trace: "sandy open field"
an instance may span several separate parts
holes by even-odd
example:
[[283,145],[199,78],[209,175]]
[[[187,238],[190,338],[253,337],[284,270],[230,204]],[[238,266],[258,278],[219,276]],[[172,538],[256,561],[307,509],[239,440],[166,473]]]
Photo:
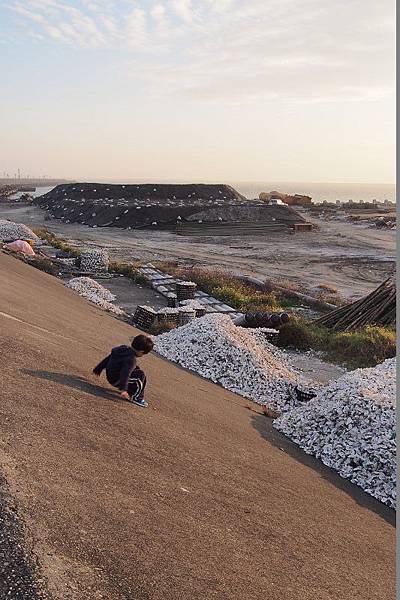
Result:
[[83,243],[102,246],[108,248],[112,257],[127,260],[131,258],[150,260],[176,259],[196,264],[225,268],[232,272],[275,280],[289,279],[311,289],[321,283],[330,283],[344,298],[357,298],[372,290],[394,270],[396,230],[378,230],[359,225],[315,218],[313,222],[320,227],[319,231],[294,235],[278,233],[268,233],[268,237],[215,237],[183,237],[167,232],[141,231],[130,231],[113,228],[92,228],[76,224],[66,224],[58,220],[44,221],[45,212],[35,206],[0,206],[0,217],[18,221],[37,226],[44,226],[55,233]]
[[[39,568],[32,576],[45,581],[57,600],[175,600],[179,599],[258,600],[391,600],[395,595],[394,512],[298,449],[271,427],[271,421],[259,413],[259,407],[153,355],[142,360],[149,377],[148,410],[140,409],[120,400],[107,384],[91,375],[92,366],[114,345],[125,342],[136,331],[84,301],[56,279],[0,253],[0,277],[8,283],[0,287],[0,308],[2,379],[0,460],[13,505],[25,527],[25,548],[39,562]],[[4,565],[6,581],[18,567],[13,552],[21,549],[8,547]],[[15,597],[37,600],[31,592]]]

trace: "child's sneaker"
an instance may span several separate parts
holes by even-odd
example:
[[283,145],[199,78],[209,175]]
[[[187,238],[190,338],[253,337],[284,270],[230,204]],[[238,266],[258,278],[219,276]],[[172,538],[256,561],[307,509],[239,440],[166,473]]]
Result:
[[138,406],[146,408],[147,406],[148,408],[148,404],[143,398],[141,399],[136,399],[138,400],[133,399],[130,401],[134,404]]

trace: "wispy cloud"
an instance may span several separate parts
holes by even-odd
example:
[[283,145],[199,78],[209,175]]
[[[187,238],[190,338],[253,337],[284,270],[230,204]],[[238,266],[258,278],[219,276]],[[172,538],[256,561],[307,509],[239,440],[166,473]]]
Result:
[[191,25],[195,21],[196,17],[192,4],[191,0],[171,0],[171,5],[173,9],[177,16],[185,22]]
[[391,93],[393,82],[392,66],[394,6],[391,0],[310,0],[197,0],[77,0],[73,3],[60,0],[16,0],[9,6],[21,22],[28,22],[36,44],[48,39],[74,47],[89,47],[119,50],[124,70],[141,80],[148,91],[155,94],[178,94],[197,101],[240,102],[279,98],[283,100],[305,102],[363,99],[370,101]]
[[84,47],[89,46],[95,47],[107,44],[107,37],[99,26],[98,17],[95,21],[85,10],[63,3],[57,0],[28,0],[23,3],[18,1],[12,4],[11,8],[14,12],[28,20],[35,22],[42,30],[39,34],[43,33],[54,39],[67,44]]

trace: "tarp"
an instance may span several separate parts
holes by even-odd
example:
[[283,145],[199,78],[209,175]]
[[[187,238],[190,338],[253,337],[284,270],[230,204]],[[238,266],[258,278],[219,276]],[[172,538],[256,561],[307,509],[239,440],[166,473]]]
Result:
[[28,255],[35,256],[35,252],[34,251],[28,242],[21,240],[17,240],[15,241],[4,245],[4,248],[17,252],[21,252]]

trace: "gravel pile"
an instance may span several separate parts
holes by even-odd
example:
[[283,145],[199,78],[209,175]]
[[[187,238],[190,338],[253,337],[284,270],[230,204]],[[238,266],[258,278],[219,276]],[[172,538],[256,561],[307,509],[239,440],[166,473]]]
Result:
[[395,431],[396,379],[396,358],[388,360],[374,368],[358,369],[341,377],[320,391],[316,398],[274,421],[274,427],[285,434],[309,454],[314,455],[328,466],[339,472],[341,476],[348,479],[385,504],[395,508],[396,498],[396,435]]
[[66,286],[74,290],[80,295],[100,307],[108,311],[118,315],[123,314],[123,311],[118,307],[110,303],[116,298],[111,292],[89,277],[78,277],[72,279],[66,283]]
[[176,315],[178,314],[178,310],[177,308],[167,307],[163,307],[157,312],[159,313],[169,315]]
[[80,267],[82,271],[91,273],[102,272],[107,272],[109,265],[109,259],[108,252],[103,249],[89,249],[82,252],[80,256]]
[[204,304],[203,304],[197,300],[193,299],[189,299],[187,300],[183,300],[179,302],[179,306],[181,307],[185,307],[190,308],[194,310],[200,310],[205,308]]
[[155,349],[159,354],[204,377],[219,384],[229,390],[260,404],[266,405],[272,409],[280,412],[288,410],[297,404],[296,388],[300,382],[299,376],[289,365],[282,351],[265,341],[254,336],[251,331],[235,326],[228,315],[207,315],[173,331],[157,336],[155,343]]
[[0,218],[0,241],[32,240],[39,243],[39,238],[30,228],[23,224],[5,220]]
[[49,213],[51,217],[60,219],[66,223],[78,222],[91,227],[117,227],[129,230],[139,227],[158,228],[175,231],[177,224],[184,225],[187,220],[195,232],[201,231],[207,223],[228,223],[242,224],[263,223],[269,226],[286,225],[305,220],[289,206],[271,206],[262,201],[248,200],[233,188],[223,184],[161,184],[117,185],[94,183],[60,184],[46,194],[35,199],[34,202]]
[[94,227],[111,226],[130,229],[140,226],[157,227],[161,224],[169,223],[174,224],[179,220],[208,207],[219,207],[223,209],[230,205],[250,205],[250,202],[230,186],[211,184],[161,184],[117,185],[94,183],[83,183],[81,184],[65,184],[57,186],[52,191],[34,200],[38,205],[49,212],[52,217],[60,218],[65,222],[79,222]]

